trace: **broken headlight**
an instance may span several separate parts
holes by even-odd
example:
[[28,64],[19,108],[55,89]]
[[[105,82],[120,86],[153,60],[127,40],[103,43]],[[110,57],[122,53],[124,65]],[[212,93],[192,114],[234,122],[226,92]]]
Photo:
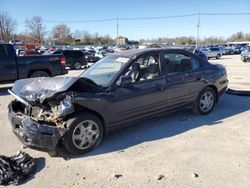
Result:
[[64,99],[65,100],[60,101],[60,104],[58,106],[54,107],[54,119],[58,119],[57,118],[65,116],[74,112],[74,108],[72,100],[72,97],[67,95]]
[[44,121],[53,122],[58,119],[65,116],[70,114],[74,112],[74,109],[72,97],[68,95],[67,94],[64,98],[60,98],[60,100],[56,99],[58,100],[50,101],[47,106],[33,107],[32,112],[32,117],[36,118],[39,120]]

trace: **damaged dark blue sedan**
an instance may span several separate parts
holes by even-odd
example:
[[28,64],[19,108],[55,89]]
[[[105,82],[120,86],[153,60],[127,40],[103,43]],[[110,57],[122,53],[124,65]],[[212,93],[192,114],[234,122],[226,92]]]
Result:
[[99,61],[84,72],[79,77],[57,78],[35,78],[16,81],[13,88],[9,92],[16,98],[9,104],[9,118],[13,128],[13,131],[25,145],[51,150],[55,149],[60,142],[69,153],[80,154],[85,153],[98,146],[102,140],[104,135],[110,131],[125,125],[132,124],[136,121],[165,114],[168,112],[186,107],[192,107],[195,113],[203,115],[210,113],[213,109],[221,94],[226,91],[228,83],[226,69],[222,66],[209,63],[206,59],[187,51],[179,49],[146,49],[121,52],[110,55]]

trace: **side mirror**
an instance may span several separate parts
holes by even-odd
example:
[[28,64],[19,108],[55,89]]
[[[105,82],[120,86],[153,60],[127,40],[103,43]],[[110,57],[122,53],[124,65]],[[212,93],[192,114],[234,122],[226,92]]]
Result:
[[128,85],[132,83],[132,77],[129,75],[125,75],[127,76],[121,76],[118,81],[117,84],[118,86],[123,87]]

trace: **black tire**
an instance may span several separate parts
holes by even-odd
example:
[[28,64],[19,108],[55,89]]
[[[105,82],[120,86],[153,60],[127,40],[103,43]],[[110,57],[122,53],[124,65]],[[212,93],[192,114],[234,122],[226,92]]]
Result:
[[43,71],[37,71],[33,72],[30,76],[30,78],[41,77],[50,77],[50,76],[47,72]]
[[[193,110],[196,114],[201,115],[206,115],[210,113],[213,109],[216,102],[216,96],[215,92],[212,88],[208,87],[207,87],[201,91],[198,96],[194,104]],[[205,106],[204,104],[202,108],[202,104],[201,100],[204,100],[204,94],[205,96],[207,92],[208,93],[212,96],[213,100],[213,102],[211,105],[209,102],[209,105],[207,104],[208,105],[206,110],[205,111]]]
[[77,61],[73,63],[71,67],[76,70],[80,70],[82,66],[82,63],[79,61]]
[[[95,148],[101,143],[103,136],[103,124],[101,120],[96,116],[92,114],[83,112],[83,113],[78,114],[73,117],[67,121],[67,125],[69,129],[69,131],[67,132],[63,138],[63,144],[65,148],[69,153],[76,154],[83,154],[88,152]],[[97,127],[94,130],[96,132],[98,127],[99,135],[93,138],[96,140],[88,147],[84,148],[80,148],[80,146],[82,142],[83,139],[86,145],[89,141],[84,139],[88,138],[90,141],[89,137],[94,136],[87,134],[90,132],[85,132],[83,137],[81,130],[81,127],[85,125],[86,121],[87,122],[91,121],[95,123]],[[82,140],[79,140],[75,137],[81,137]],[[79,131],[79,134],[76,134],[77,131]],[[76,142],[77,140],[80,142]],[[80,128],[78,127],[81,126]]]
[[217,54],[216,59],[220,59],[221,55],[219,54]]

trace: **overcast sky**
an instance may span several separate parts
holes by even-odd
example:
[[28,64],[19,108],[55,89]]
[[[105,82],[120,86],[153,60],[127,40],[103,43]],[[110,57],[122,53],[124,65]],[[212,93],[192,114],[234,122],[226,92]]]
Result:
[[[112,37],[116,37],[116,20],[89,23],[83,22],[71,22],[74,21],[80,21],[106,19],[114,18],[151,17],[159,17],[201,13],[250,13],[250,4],[250,0],[211,0],[207,1],[197,0],[104,0],[89,0],[85,1],[81,0],[42,0],[38,1],[34,0],[0,0],[0,11],[7,11],[18,23],[17,32],[25,31],[25,26],[24,22],[26,18],[31,18],[34,16],[41,16],[49,32],[54,25],[64,23],[70,27],[72,33],[76,30],[84,30],[93,33],[97,32],[103,35],[108,34]],[[125,36],[131,39],[149,38],[188,36],[196,36],[198,15],[193,16],[170,18],[154,20],[119,20],[119,35]],[[200,19],[200,37],[218,36],[223,37],[227,37],[238,31],[242,31],[245,33],[250,33],[250,14],[249,15],[231,16],[214,16],[202,15]]]

